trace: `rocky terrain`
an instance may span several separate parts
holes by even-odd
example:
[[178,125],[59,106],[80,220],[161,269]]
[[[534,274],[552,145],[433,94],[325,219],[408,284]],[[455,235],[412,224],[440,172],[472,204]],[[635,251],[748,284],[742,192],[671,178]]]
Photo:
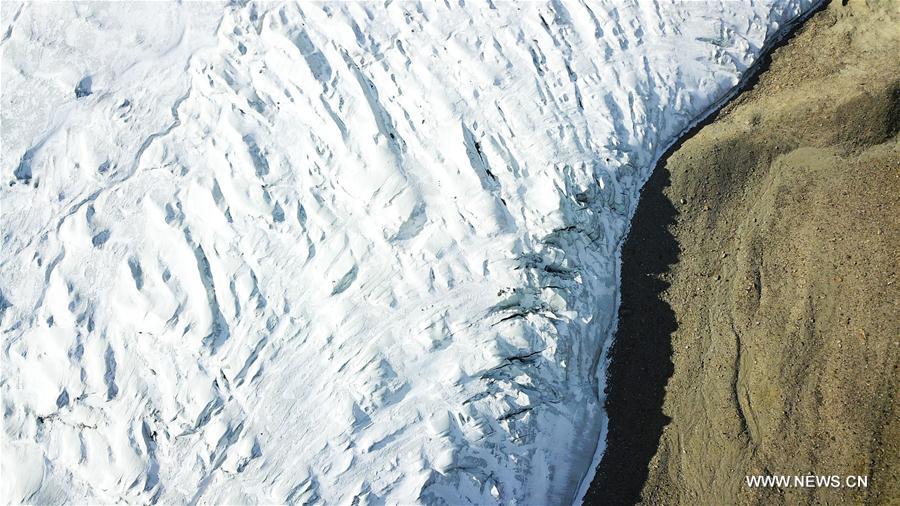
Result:
[[[897,395],[900,328],[897,253],[900,248],[900,148],[897,135],[900,122],[900,5],[894,1],[836,1],[810,19],[786,45],[773,53],[770,64],[754,84],[661,163],[645,188],[623,254],[621,329],[612,353],[608,407],[611,424],[606,458],[618,461],[601,464],[593,498],[610,503],[688,504],[895,504],[900,498],[900,422]],[[750,488],[745,475],[868,475],[868,488]],[[642,431],[627,431],[644,422]]]

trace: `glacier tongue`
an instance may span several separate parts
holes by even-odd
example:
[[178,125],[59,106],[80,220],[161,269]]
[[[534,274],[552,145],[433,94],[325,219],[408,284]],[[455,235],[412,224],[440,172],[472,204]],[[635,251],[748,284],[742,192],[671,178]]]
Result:
[[2,252],[0,273],[3,379],[2,498],[12,502],[316,503],[555,504],[572,503],[602,441],[602,352],[615,327],[619,249],[641,187],[661,151],[733,86],[779,28],[809,8],[812,0],[752,2],[467,2],[461,1],[303,4],[3,3],[2,8]]

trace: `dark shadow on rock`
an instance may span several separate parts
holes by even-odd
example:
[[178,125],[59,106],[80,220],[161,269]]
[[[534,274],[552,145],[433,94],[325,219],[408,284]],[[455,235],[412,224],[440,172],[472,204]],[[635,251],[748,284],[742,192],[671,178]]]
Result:
[[677,210],[662,191],[670,185],[670,174],[663,159],[644,186],[629,234],[622,248],[621,299],[616,340],[612,348],[608,376],[606,408],[609,419],[606,451],[584,500],[585,504],[634,504],[639,501],[642,488],[648,476],[647,467],[657,448],[663,428],[670,420],[662,411],[666,383],[673,373],[671,334],[677,327],[675,315],[670,305],[660,297],[669,285],[663,278],[678,258],[679,247],[669,228],[675,221]]

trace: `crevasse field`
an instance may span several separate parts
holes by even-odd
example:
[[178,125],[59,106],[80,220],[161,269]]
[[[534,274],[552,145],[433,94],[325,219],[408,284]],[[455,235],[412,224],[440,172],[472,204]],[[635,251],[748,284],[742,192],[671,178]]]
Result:
[[522,3],[482,1],[390,2],[379,3],[227,4],[117,3],[2,3],[2,251],[0,255],[0,327],[2,331],[2,500],[15,503],[113,503],[570,504],[583,494],[604,445],[604,352],[615,330],[619,252],[641,185],[668,144],[728,95],[765,45],[813,1],[630,1]]

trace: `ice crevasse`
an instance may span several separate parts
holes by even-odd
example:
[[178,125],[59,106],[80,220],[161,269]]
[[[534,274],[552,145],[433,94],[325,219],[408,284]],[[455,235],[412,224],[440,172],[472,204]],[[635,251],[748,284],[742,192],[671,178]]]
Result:
[[562,1],[517,3],[494,1],[387,2],[377,3],[2,3],[2,104],[0,327],[2,331],[2,497],[5,502],[571,504],[603,448],[603,353],[614,333],[618,286],[618,252],[642,186],[658,157],[677,136],[727,95],[770,41],[814,1]]

